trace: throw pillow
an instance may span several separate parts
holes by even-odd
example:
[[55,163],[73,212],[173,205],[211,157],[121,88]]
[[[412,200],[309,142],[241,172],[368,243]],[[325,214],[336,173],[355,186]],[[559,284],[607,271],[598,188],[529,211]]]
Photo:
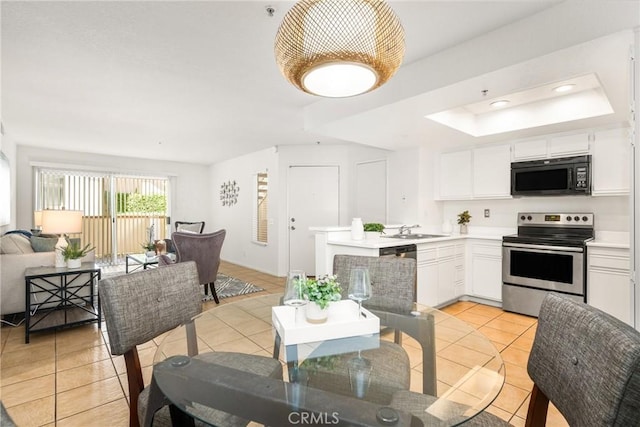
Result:
[[31,236],[31,246],[35,252],[51,252],[55,250],[56,242],[57,244],[58,238],[56,237],[49,237]]
[[21,234],[8,234],[0,237],[0,254],[12,254],[33,253],[34,251],[31,246],[30,242],[28,238]]
[[177,230],[179,232],[183,232],[194,233],[199,234],[200,232],[201,224],[199,223],[195,223],[197,224],[179,224]]

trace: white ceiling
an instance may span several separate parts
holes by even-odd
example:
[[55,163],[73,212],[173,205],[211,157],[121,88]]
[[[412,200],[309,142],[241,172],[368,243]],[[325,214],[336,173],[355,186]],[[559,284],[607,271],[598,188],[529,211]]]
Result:
[[[391,82],[377,91],[348,100],[324,100],[298,91],[281,77],[273,56],[273,40],[280,21],[293,2],[224,1],[36,2],[2,2],[2,120],[6,133],[20,144],[69,150],[208,164],[276,145],[350,141],[392,149],[445,140],[460,143],[474,139],[424,119],[424,115],[480,100],[478,87],[489,87],[496,96],[554,81],[548,79],[596,72],[616,112],[622,107],[624,83],[619,77],[615,90],[603,75],[629,72],[618,48],[612,61],[586,60],[592,56],[589,46],[553,54],[557,50],[639,24],[640,18],[628,19],[629,9],[611,12],[611,17],[603,16],[602,29],[592,29],[593,15],[576,17],[577,26],[554,20],[554,16],[566,16],[567,6],[554,1],[391,1],[405,28],[407,51],[402,68]],[[473,43],[509,43],[508,30],[530,42],[514,51],[487,51],[483,60],[474,59]],[[549,28],[563,26],[577,29],[557,36],[560,42],[556,48],[542,19],[550,19]],[[583,68],[563,64],[562,57],[574,58]],[[609,45],[601,41],[593,47],[601,54]],[[276,7],[275,17],[269,17],[264,9],[268,5]],[[637,12],[638,1],[623,2],[631,10]],[[450,52],[472,52],[452,59]],[[546,41],[536,49],[536,36]],[[616,62],[613,67],[603,67],[601,62]],[[534,57],[547,58],[542,66]],[[587,10],[584,0],[575,2]]]

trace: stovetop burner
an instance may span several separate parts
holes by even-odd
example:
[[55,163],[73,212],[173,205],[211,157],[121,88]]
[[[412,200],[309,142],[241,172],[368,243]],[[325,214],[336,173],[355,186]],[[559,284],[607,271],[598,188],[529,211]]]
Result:
[[518,213],[518,234],[503,237],[503,242],[557,246],[564,246],[581,247],[594,238],[594,215],[589,213]]

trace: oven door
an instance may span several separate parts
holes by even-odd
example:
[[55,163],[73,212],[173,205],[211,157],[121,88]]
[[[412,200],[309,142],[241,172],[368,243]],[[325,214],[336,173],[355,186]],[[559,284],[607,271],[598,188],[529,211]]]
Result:
[[584,249],[579,247],[568,247],[513,243],[503,242],[503,264],[502,278],[504,283],[540,289],[564,292],[579,295],[585,295],[584,268]]

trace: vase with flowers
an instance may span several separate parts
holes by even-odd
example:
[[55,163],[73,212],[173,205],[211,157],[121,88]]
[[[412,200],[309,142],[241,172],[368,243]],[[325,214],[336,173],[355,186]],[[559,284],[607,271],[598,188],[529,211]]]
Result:
[[341,288],[339,282],[336,281],[336,275],[324,275],[316,279],[310,278],[306,279],[303,286],[303,292],[304,298],[309,301],[306,307],[306,313],[307,321],[311,323],[324,323],[328,317],[328,309],[330,302],[341,300]]
[[460,234],[467,234],[468,232],[467,225],[472,217],[469,213],[469,212],[470,211],[466,210],[458,214],[458,220],[457,222],[460,226]]

